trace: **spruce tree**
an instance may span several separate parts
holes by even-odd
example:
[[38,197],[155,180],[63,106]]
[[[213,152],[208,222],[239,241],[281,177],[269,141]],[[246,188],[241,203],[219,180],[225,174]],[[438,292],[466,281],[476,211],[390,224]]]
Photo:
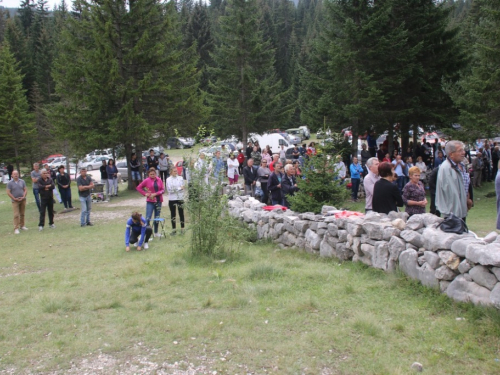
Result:
[[220,43],[213,54],[215,67],[210,69],[215,80],[210,84],[211,93],[208,97],[212,112],[212,120],[221,136],[235,134],[245,143],[249,134],[253,132],[259,133],[271,128],[278,127],[287,120],[293,107],[290,103],[285,104],[287,92],[282,90],[281,82],[277,78],[274,69],[274,51],[270,46],[270,42],[263,39],[259,23],[259,13],[255,0],[233,0],[228,3],[225,16],[220,18],[221,33],[219,37]]
[[[55,67],[56,92],[61,100],[50,110],[51,118],[81,152],[98,147],[113,147],[123,145],[128,159],[134,146],[137,152],[156,143],[160,144],[178,128],[188,133],[203,116],[202,102],[197,90],[199,77],[196,68],[196,57],[193,49],[181,50],[181,38],[175,5],[154,0],[139,0],[128,2],[129,6],[119,0],[104,0],[98,3],[77,0],[74,5],[75,16],[64,31],[59,48],[60,52]],[[129,179],[129,188],[133,189],[133,182]]]
[[13,55],[10,51],[10,45],[5,41],[0,50],[0,152],[4,160],[15,163],[19,171],[21,162],[26,160],[26,152],[33,146],[32,141],[35,134],[33,126],[30,117],[28,104],[26,96],[22,86],[22,75]]
[[480,0],[475,2],[470,14],[470,29],[471,34],[467,39],[475,41],[473,45],[469,46],[470,53],[469,57],[470,65],[468,69],[464,69],[460,80],[456,85],[450,84],[448,89],[460,111],[460,123],[465,131],[459,135],[464,138],[472,140],[481,137],[496,135],[499,131],[500,115],[500,57],[500,46],[498,42],[500,38],[500,3],[493,0]]

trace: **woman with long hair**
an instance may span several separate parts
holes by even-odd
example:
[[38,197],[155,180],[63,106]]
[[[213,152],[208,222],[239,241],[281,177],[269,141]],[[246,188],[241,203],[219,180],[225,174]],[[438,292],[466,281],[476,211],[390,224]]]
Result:
[[109,197],[114,196],[118,196],[118,181],[117,177],[118,173],[118,170],[113,159],[109,159],[108,162],[108,166],[107,164],[106,170],[108,178],[108,195]]
[[179,213],[180,222],[181,228],[181,234],[185,233],[184,232],[184,211],[183,207],[184,201],[185,184],[184,179],[180,176],[178,176],[177,168],[173,167],[170,171],[170,177],[167,178],[166,185],[166,189],[168,193],[169,205],[171,216],[171,220],[172,230],[171,235],[176,235],[176,208]]
[[[137,191],[144,196],[146,196],[146,217],[147,225],[149,225],[154,212],[154,218],[156,219],[160,217],[161,209],[163,201],[163,194],[165,190],[161,178],[157,176],[156,169],[151,167],[148,172],[148,178],[142,181],[137,188]],[[158,231],[158,222],[154,221],[154,237],[160,237],[161,235]]]

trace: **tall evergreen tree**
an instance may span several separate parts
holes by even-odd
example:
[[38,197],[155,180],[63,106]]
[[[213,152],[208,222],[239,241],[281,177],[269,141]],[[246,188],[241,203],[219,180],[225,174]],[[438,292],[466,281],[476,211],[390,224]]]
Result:
[[0,152],[5,160],[15,163],[18,170],[20,169],[20,162],[25,161],[25,154],[28,149],[32,147],[32,141],[35,134],[33,126],[30,117],[28,104],[26,96],[22,86],[22,75],[18,67],[13,54],[10,51],[10,45],[5,41],[3,45],[0,49]]
[[239,136],[245,143],[250,132],[260,132],[278,126],[288,118],[294,106],[283,103],[288,92],[283,92],[281,83],[276,77],[274,69],[274,51],[270,46],[269,41],[263,40],[262,32],[259,26],[259,13],[255,0],[233,0],[228,3],[225,16],[221,17],[221,33],[220,38],[221,44],[216,49],[213,56],[216,67],[210,69],[214,76],[214,81],[210,86],[212,92],[209,96],[209,103],[212,109],[212,119],[220,135],[234,134]]
[[201,71],[200,90],[207,91],[208,88],[209,76],[207,68],[212,65],[212,61],[211,54],[214,49],[214,41],[211,30],[211,25],[209,16],[207,6],[201,2],[195,4],[188,26],[187,33],[187,45],[190,46],[194,43],[196,43],[196,48],[199,58],[197,65],[198,70]]
[[465,130],[461,136],[468,139],[477,139],[478,137],[491,136],[498,133],[500,129],[500,48],[500,2],[492,0],[476,0],[470,14],[470,29],[471,35],[466,38],[475,42],[470,47],[469,68],[463,70],[461,78],[456,85],[449,84],[449,91],[460,111],[460,123]]
[[[181,39],[175,6],[172,2],[166,3],[156,0],[134,0],[127,4],[118,0],[104,0],[98,3],[76,0],[76,7],[81,13],[78,18],[72,19],[63,35],[54,75],[57,93],[61,98],[51,112],[51,117],[82,151],[98,147],[114,147],[119,144],[123,145],[128,159],[134,146],[139,151],[155,142],[160,142],[170,136],[176,127],[189,131],[202,117],[201,99],[197,92],[199,75],[196,71],[196,60],[192,49],[187,51],[180,51]],[[133,189],[133,183],[129,181],[129,188]]]

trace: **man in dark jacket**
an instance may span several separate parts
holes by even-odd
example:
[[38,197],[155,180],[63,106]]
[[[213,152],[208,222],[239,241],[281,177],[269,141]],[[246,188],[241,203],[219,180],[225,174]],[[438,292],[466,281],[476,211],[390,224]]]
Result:
[[39,231],[43,230],[45,222],[45,214],[46,210],[48,211],[49,223],[50,228],[55,228],[54,221],[54,213],[53,206],[54,202],[53,197],[53,192],[55,185],[49,174],[47,170],[43,169],[41,172],[41,178],[36,182],[38,182],[40,198],[40,203],[41,207],[40,210]]
[[247,162],[247,166],[243,168],[243,172],[245,185],[245,194],[251,193],[249,195],[254,196],[256,182],[258,177],[257,170],[259,169],[253,165],[254,161],[251,157]]

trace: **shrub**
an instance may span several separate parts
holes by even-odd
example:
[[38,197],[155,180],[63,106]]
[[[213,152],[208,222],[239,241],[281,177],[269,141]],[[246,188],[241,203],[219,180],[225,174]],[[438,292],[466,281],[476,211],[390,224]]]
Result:
[[312,212],[319,213],[323,205],[331,205],[335,206],[344,202],[348,195],[345,185],[341,185],[335,181],[337,174],[333,167],[335,158],[323,154],[316,156],[310,157],[305,163],[304,167],[302,168],[303,178],[297,179],[297,184],[299,191],[293,196],[288,199],[291,204],[291,209],[298,212]]

